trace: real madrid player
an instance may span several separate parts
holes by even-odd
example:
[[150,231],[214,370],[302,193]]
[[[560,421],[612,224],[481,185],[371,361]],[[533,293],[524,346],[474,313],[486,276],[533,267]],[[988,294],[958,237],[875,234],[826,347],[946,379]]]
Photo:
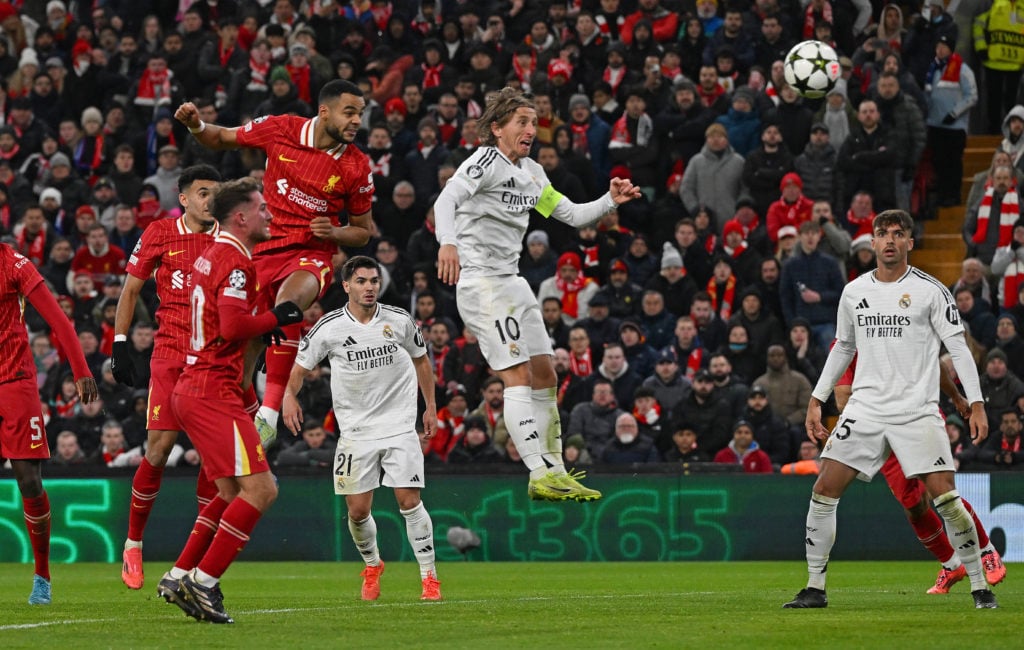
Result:
[[542,167],[528,157],[537,131],[537,117],[532,98],[515,89],[506,87],[491,99],[480,119],[480,147],[460,166],[435,203],[436,235],[439,241],[438,276],[444,282],[457,285],[458,308],[462,319],[478,339],[488,364],[504,382],[504,418],[512,438],[530,472],[529,495],[540,500],[593,500],[601,497],[600,492],[585,487],[563,468],[560,420],[556,403],[556,378],[552,359],[553,351],[542,320],[539,305],[526,280],[517,275],[520,252],[531,209],[575,227],[590,224],[622,204],[640,196],[640,190],[628,180],[613,178],[608,193],[589,203],[575,204],[552,187]]
[[355,256],[342,266],[342,282],[349,299],[343,308],[326,314],[302,340],[284,395],[283,412],[285,425],[298,436],[303,418],[296,396],[307,374],[326,357],[330,360],[333,403],[340,431],[334,466],[334,491],[346,498],[349,530],[365,562],[362,590],[363,600],[376,600],[380,592],[380,578],[385,569],[376,542],[376,525],[371,513],[374,490],[379,486],[382,471],[384,485],[392,487],[406,523],[407,536],[420,567],[423,600],[441,600],[440,587],[436,572],[432,521],[419,496],[425,479],[423,455],[415,428],[417,408],[416,382],[427,404],[423,418],[424,436],[432,437],[437,425],[434,377],[420,330],[408,312],[376,302],[381,288],[380,265],[368,256]]
[[[953,458],[938,408],[939,368],[935,361],[942,343],[949,351],[971,407],[969,423],[972,438],[987,436],[987,422],[978,374],[969,354],[956,304],[946,288],[934,278],[908,265],[908,252],[913,248],[911,217],[902,210],[888,210],[874,219],[872,243],[879,267],[846,285],[840,300],[836,340],[808,405],[806,426],[809,438],[828,441],[822,454],[822,468],[813,490],[807,517],[805,542],[809,577],[807,586],[784,608],[818,608],[827,606],[825,587],[827,565],[836,530],[836,511],[840,496],[857,475],[870,480],[893,451],[907,476],[921,478],[948,530],[969,577],[976,608],[999,607],[982,570],[977,530],[955,487]],[[822,425],[821,407],[856,353],[859,361],[849,401],[831,436]]]

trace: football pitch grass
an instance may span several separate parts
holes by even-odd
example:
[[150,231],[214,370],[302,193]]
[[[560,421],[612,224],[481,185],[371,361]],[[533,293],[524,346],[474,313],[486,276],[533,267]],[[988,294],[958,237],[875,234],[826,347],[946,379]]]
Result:
[[417,565],[388,561],[378,602],[359,601],[360,566],[353,563],[241,562],[232,567],[224,580],[225,604],[236,625],[199,624],[155,595],[156,584],[167,563],[147,563],[145,589],[131,592],[121,584],[118,564],[54,565],[54,603],[47,607],[26,605],[31,585],[31,564],[0,564],[0,647],[7,648],[390,648],[681,648],[685,647],[800,648],[810,647],[911,648],[973,647],[1014,648],[1024,647],[1024,565],[1008,565],[1008,578],[996,588],[1000,610],[975,610],[966,579],[945,596],[925,595],[938,569],[934,562],[841,562],[831,565],[827,610],[783,610],[780,606],[805,585],[805,566],[797,562],[671,563],[445,563],[439,566],[444,602],[421,602]]

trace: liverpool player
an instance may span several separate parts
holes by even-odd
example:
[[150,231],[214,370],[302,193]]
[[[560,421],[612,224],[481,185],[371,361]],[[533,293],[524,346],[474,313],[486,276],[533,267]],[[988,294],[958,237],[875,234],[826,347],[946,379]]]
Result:
[[[112,356],[112,373],[117,380],[130,386],[135,384],[133,361],[130,356],[127,337],[138,298],[145,282],[151,275],[155,278],[160,305],[156,313],[158,326],[152,355],[147,415],[147,438],[146,453],[133,478],[127,539],[123,551],[122,581],[131,589],[141,589],[144,581],[142,558],[143,532],[157,495],[168,456],[176,441],[181,427],[170,404],[171,392],[184,367],[190,333],[190,303],[192,266],[202,251],[210,245],[220,229],[206,207],[213,190],[222,179],[218,170],[208,165],[197,165],[185,169],[179,177],[179,200],[185,212],[180,218],[154,221],[144,232],[128,261],[126,281],[118,302]],[[216,493],[216,488],[201,471],[196,494],[202,509]]]
[[[941,518],[930,508],[923,482],[918,478],[907,478],[895,454],[891,454],[881,468],[881,472],[893,494],[902,505],[907,519],[921,543],[940,562],[940,569],[934,585],[927,590],[927,594],[947,594],[952,586],[967,576],[966,569],[952,547]],[[974,521],[981,549],[982,567],[989,585],[996,585],[1005,578],[1006,568],[980,520],[966,498],[961,497],[962,502]],[[970,408],[944,367],[940,363],[940,389],[952,400],[957,411],[966,418],[970,413]],[[842,412],[851,395],[857,360],[856,354],[834,390],[837,408]],[[975,444],[982,442],[976,439]]]
[[[337,79],[324,85],[319,94],[317,115],[311,119],[285,115],[260,117],[242,127],[226,128],[202,122],[193,103],[182,104],[175,115],[204,146],[218,150],[245,146],[262,149],[266,153],[265,198],[274,217],[271,227],[272,240],[256,247],[255,258],[261,289],[270,292],[276,304],[291,301],[306,309],[325,291],[333,275],[331,259],[339,246],[362,246],[370,239],[371,205],[374,189],[367,156],[353,146],[365,107],[363,92],[353,83]],[[266,354],[267,379],[264,400],[255,421],[265,444],[276,434],[282,398],[297,351],[303,325],[297,324],[284,328],[287,340],[271,345]],[[340,226],[339,215],[343,210],[348,212],[348,226]]]
[[222,228],[212,245],[197,258],[192,273],[190,344],[184,370],[172,393],[171,407],[203,459],[205,473],[217,483],[218,493],[201,511],[182,554],[158,584],[158,594],[199,620],[232,624],[232,619],[224,610],[219,578],[246,544],[256,523],[275,499],[278,491],[253,421],[244,409],[242,382],[245,351],[251,339],[303,320],[302,310],[293,302],[284,302],[268,311],[259,312],[259,286],[251,253],[256,244],[268,240],[271,216],[255,179],[245,178],[224,183],[216,189],[207,207]]
[[9,459],[22,497],[24,516],[34,557],[35,572],[29,604],[51,604],[51,592],[49,566],[50,508],[47,494],[42,485],[41,462],[50,456],[44,429],[34,362],[23,317],[25,299],[46,319],[70,361],[79,397],[84,404],[97,399],[98,392],[70,321],[61,309],[32,262],[6,245],[0,245],[0,388],[0,462]]

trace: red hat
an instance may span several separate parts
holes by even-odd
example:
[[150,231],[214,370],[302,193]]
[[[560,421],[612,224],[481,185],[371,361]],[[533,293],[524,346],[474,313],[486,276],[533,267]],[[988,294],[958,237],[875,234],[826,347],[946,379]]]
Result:
[[735,219],[730,219],[732,220],[727,221],[723,229],[723,237],[727,238],[729,234],[733,232],[737,233],[741,235],[741,238],[744,234],[744,230],[741,224]]
[[578,271],[582,271],[582,264],[579,255],[573,252],[566,252],[559,257],[557,263],[557,268],[560,269],[565,266],[572,266]]
[[610,265],[610,272],[624,272],[628,273],[628,267],[625,263],[621,258],[615,258]]
[[573,70],[572,66],[568,61],[558,58],[554,58],[549,62],[547,70],[549,79],[558,76],[562,76],[567,80],[571,77]]
[[684,168],[683,165],[683,161],[680,159],[673,164],[671,171],[666,183],[666,188],[670,188],[673,184],[682,180]]
[[86,41],[82,39],[77,39],[72,49],[72,61],[77,60],[80,55],[87,55],[91,57],[91,45]]
[[94,209],[90,205],[84,204],[76,209],[75,215],[76,217],[84,214],[88,214],[96,218],[96,213]]
[[1,22],[12,16],[17,15],[18,11],[14,6],[9,3],[0,3],[0,22]]
[[785,188],[788,184],[792,183],[796,184],[799,188],[803,189],[803,182],[800,176],[794,172],[791,172],[784,175],[780,183],[780,190]]
[[404,101],[398,97],[394,97],[386,101],[384,108],[386,115],[395,111],[400,112],[403,116],[407,116],[407,107]]

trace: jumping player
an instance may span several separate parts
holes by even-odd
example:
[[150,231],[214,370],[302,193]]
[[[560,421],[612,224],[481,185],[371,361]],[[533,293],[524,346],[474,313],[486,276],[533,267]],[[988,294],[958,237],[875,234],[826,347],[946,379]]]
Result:
[[463,320],[477,338],[488,364],[504,382],[504,418],[512,438],[530,472],[529,496],[538,500],[593,500],[601,497],[600,492],[582,486],[563,466],[553,353],[536,298],[525,279],[518,276],[518,260],[531,209],[575,227],[592,223],[618,206],[640,196],[640,189],[627,180],[613,178],[607,194],[587,204],[575,204],[552,187],[543,168],[528,156],[537,132],[537,114],[531,98],[514,88],[504,88],[490,100],[480,120],[480,147],[460,166],[435,203],[436,236],[439,242],[438,277],[444,282],[457,285],[458,309]]
[[34,557],[34,580],[28,604],[47,605],[51,603],[49,558],[51,514],[48,496],[42,484],[41,462],[50,457],[41,408],[34,361],[24,321],[24,300],[28,301],[48,323],[70,362],[79,398],[84,404],[94,401],[98,395],[97,385],[90,372],[71,322],[62,310],[32,262],[6,245],[0,245],[0,385],[3,397],[0,401],[0,463],[5,458],[9,460],[22,497],[24,517]]
[[259,314],[258,282],[250,253],[257,243],[268,240],[271,217],[256,180],[244,178],[220,184],[210,200],[209,209],[222,230],[195,262],[192,275],[190,344],[185,368],[172,393],[171,406],[202,458],[205,471],[220,491],[200,513],[180,557],[161,580],[156,593],[197,619],[218,623],[234,623],[225,611],[218,581],[248,541],[256,523],[277,497],[277,489],[255,426],[244,408],[242,384],[245,351],[251,339],[302,320],[303,314],[296,304],[287,301]]
[[[941,519],[930,507],[923,482],[917,478],[907,478],[895,454],[890,454],[880,471],[893,494],[903,507],[907,519],[921,543],[940,562],[940,568],[934,585],[927,590],[927,594],[946,594],[952,586],[966,577],[966,569],[953,549]],[[991,585],[999,584],[1005,577],[1006,569],[997,550],[991,542],[983,525],[968,501],[961,497],[962,502],[974,521],[981,547],[981,560],[987,583]],[[940,366],[940,385],[942,392],[952,399],[958,412],[966,417],[970,415],[970,408],[941,363]],[[834,393],[837,407],[842,413],[850,396],[857,360],[856,356],[836,385]]]
[[436,570],[432,521],[419,496],[425,482],[423,455],[415,428],[417,408],[416,389],[417,383],[427,405],[423,417],[424,437],[431,438],[437,425],[433,372],[419,328],[407,311],[377,303],[381,281],[379,264],[369,257],[355,256],[342,266],[343,287],[350,298],[346,306],[325,315],[303,340],[286,389],[283,414],[286,426],[296,435],[301,431],[302,415],[296,396],[307,374],[326,357],[330,359],[333,403],[340,430],[333,475],[335,494],[345,495],[350,533],[365,562],[361,599],[377,600],[384,566],[378,551],[375,521],[371,514],[374,492],[381,484],[392,487],[406,525],[408,541],[420,566],[423,600],[441,600]]
[[[155,315],[158,324],[150,367],[151,375],[147,405],[147,439],[146,452],[133,478],[127,537],[123,553],[122,580],[130,589],[141,589],[144,582],[142,551],[144,530],[158,492],[169,454],[176,442],[181,426],[170,404],[171,393],[185,366],[185,358],[189,348],[191,283],[192,267],[198,257],[214,240],[220,228],[207,209],[209,197],[221,179],[220,173],[210,165],[198,165],[185,169],[179,177],[179,200],[185,211],[179,219],[160,219],[147,227],[128,260],[126,280],[117,307],[111,369],[116,380],[130,386],[135,384],[133,361],[129,355],[128,333],[138,298],[146,280],[154,276],[160,305]],[[216,494],[216,487],[201,470],[196,489],[200,511]]]
[[[293,302],[306,310],[326,289],[333,275],[331,259],[339,246],[363,246],[370,237],[372,199],[374,188],[367,156],[353,146],[365,107],[363,93],[354,83],[338,79],[325,84],[319,94],[317,115],[310,119],[287,115],[259,117],[242,127],[228,128],[205,123],[200,119],[194,103],[180,105],[175,115],[203,146],[216,150],[244,147],[261,148],[267,155],[264,196],[274,218],[271,224],[271,240],[256,247],[255,259],[261,290],[271,293],[276,303]],[[282,328],[288,339],[270,346],[266,354],[267,380],[265,394],[255,422],[266,445],[276,434],[281,402],[302,333],[301,323]],[[348,213],[348,226],[341,226],[337,216],[344,210]]]

